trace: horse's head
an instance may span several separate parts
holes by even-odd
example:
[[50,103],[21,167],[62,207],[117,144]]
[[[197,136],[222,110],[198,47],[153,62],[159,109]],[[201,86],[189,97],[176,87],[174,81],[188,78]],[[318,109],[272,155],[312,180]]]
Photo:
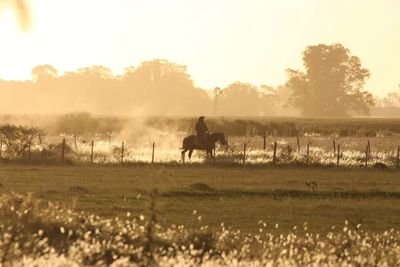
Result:
[[214,133],[214,134],[216,137],[216,141],[218,141],[223,145],[227,145],[227,143],[224,133]]

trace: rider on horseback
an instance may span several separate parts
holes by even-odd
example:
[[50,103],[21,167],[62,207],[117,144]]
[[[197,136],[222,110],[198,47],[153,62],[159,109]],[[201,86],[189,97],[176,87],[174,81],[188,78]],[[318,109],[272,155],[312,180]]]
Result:
[[215,146],[218,141],[223,145],[227,145],[227,142],[223,133],[215,133],[209,134],[208,129],[204,121],[204,116],[200,116],[198,120],[195,127],[196,132],[197,136],[195,135],[191,135],[184,138],[183,140],[181,149],[182,159],[184,162],[185,154],[189,150],[189,159],[190,159],[194,150],[204,150],[207,152],[207,156],[211,158],[215,157],[215,153],[213,153],[213,149],[215,152]]
[[200,145],[204,145],[206,140],[206,136],[208,133],[208,128],[205,123],[204,120],[205,117],[204,116],[200,116],[198,120],[195,127],[196,133],[198,140],[198,141]]

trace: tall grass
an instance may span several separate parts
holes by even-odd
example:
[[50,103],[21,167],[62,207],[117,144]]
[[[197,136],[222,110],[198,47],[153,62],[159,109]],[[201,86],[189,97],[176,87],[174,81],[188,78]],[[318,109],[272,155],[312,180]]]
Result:
[[185,266],[400,266],[400,232],[392,229],[379,233],[365,232],[360,224],[346,222],[342,227],[332,227],[330,232],[317,234],[308,232],[307,222],[286,234],[278,234],[279,225],[258,222],[258,233],[254,234],[243,233],[238,229],[227,228],[222,222],[218,230],[211,232],[207,226],[201,223],[201,217],[195,210],[193,213],[194,221],[191,229],[176,225],[162,227],[157,221],[157,195],[153,193],[149,198],[149,213],[144,215],[127,213],[125,217],[108,219],[93,215],[66,209],[55,203],[45,203],[29,195],[5,194],[0,197],[0,263],[5,266]]

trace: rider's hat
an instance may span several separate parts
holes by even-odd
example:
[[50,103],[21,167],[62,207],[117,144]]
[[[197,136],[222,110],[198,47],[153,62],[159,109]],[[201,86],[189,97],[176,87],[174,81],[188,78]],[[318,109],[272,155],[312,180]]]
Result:
[[200,116],[199,119],[200,120],[204,120],[205,117],[204,116]]

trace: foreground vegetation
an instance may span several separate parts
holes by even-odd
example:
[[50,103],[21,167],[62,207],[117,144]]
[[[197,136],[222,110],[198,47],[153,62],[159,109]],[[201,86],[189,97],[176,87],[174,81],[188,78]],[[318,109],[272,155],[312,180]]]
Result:
[[346,266],[350,265],[371,266],[395,266],[400,264],[400,181],[396,170],[321,168],[300,168],[199,164],[184,165],[174,164],[134,164],[122,166],[87,166],[2,164],[0,169],[0,261],[5,266],[80,266],[84,265],[115,266],[194,266]]
[[[154,193],[149,196],[147,213],[138,215],[127,212],[125,216],[105,219],[101,217],[71,210],[50,202],[45,203],[34,198],[30,195],[8,194],[0,196],[0,256],[1,264],[13,266],[142,266],[319,266],[396,266],[400,264],[400,232],[393,229],[379,233],[372,233],[364,231],[361,224],[351,225],[346,221],[344,226],[321,234],[310,233],[306,222],[300,227],[295,227],[287,234],[278,234],[267,222],[259,221],[257,225],[257,233],[251,234],[227,227],[222,222],[218,229],[212,230],[200,222],[200,217],[196,217],[199,223],[189,228],[175,225],[163,226],[157,222],[156,205]],[[197,216],[196,211],[192,215]]]

